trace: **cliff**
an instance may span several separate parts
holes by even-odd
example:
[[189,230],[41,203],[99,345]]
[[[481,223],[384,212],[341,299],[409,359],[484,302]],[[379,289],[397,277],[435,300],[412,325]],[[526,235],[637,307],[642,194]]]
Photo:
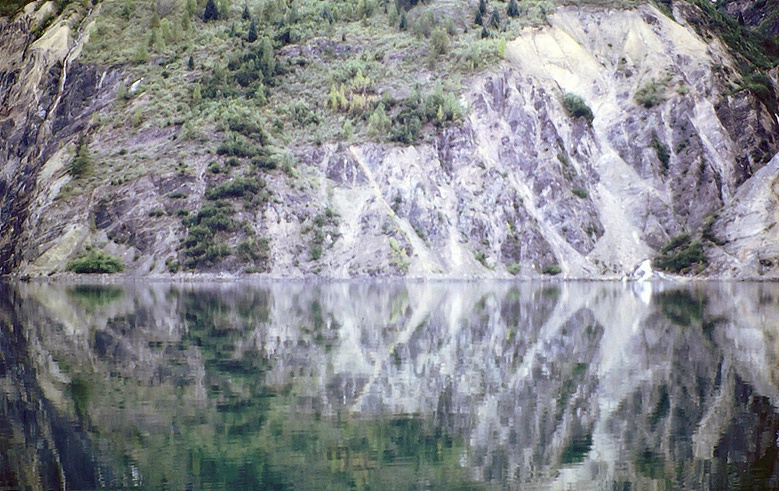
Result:
[[[702,5],[675,1],[664,14],[653,5],[557,7],[542,24],[505,31],[496,45],[503,58],[469,71],[454,90],[463,114],[438,106],[440,125],[434,115],[411,143],[393,142],[361,130],[330,133],[330,118],[347,129],[369,118],[332,115],[331,103],[274,105],[329,56],[365,60],[358,35],[274,40],[274,78],[261,87],[267,102],[254,127],[235,118],[248,99],[234,98],[227,107],[197,99],[221,72],[219,67],[186,65],[186,53],[115,63],[103,57],[104,43],[85,56],[92,30],[106,36],[100,21],[119,6],[106,2],[90,7],[35,2],[0,25],[0,138],[0,224],[0,271],[32,276],[64,273],[70,261],[92,249],[120,258],[130,276],[206,273],[265,274],[275,277],[530,277],[559,273],[568,278],[617,278],[632,274],[644,261],[663,256],[668,270],[707,277],[776,278],[779,273],[778,180],[777,69],[767,64],[757,79],[743,69],[758,62],[721,39]],[[411,96],[376,79],[363,97],[376,107],[385,100],[395,129]],[[237,143],[263,148],[244,160]],[[385,51],[376,66],[395,64],[392,51]],[[211,56],[203,44],[189,58]],[[315,140],[285,135],[317,131]],[[455,23],[454,31],[470,37],[469,28]],[[82,158],[88,173],[73,167]]]

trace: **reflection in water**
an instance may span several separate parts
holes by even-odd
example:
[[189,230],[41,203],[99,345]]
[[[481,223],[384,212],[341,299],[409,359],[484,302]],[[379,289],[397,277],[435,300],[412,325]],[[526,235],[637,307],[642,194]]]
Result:
[[437,284],[275,283],[264,285],[184,285],[138,284],[115,286],[0,285],[0,489],[86,489],[128,487],[191,489],[478,489],[490,488],[747,489],[779,487],[779,284],[668,285],[585,283],[550,285],[498,283]]

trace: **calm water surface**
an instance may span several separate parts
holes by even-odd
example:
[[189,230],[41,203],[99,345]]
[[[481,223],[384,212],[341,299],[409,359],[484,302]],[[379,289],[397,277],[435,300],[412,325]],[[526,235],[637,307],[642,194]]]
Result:
[[595,283],[545,284],[477,283],[455,284],[354,283],[318,284],[295,283],[194,285],[138,284],[99,287],[0,283],[0,489],[331,489],[772,489],[779,485],[779,284],[660,285]]

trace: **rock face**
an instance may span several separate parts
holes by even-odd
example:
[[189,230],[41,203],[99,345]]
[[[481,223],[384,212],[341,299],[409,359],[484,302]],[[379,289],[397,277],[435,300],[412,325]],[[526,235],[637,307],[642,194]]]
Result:
[[[414,277],[530,277],[559,271],[571,278],[620,277],[630,273],[678,234],[705,235],[710,264],[702,275],[738,277],[779,277],[779,254],[763,245],[779,243],[775,211],[778,198],[773,187],[760,184],[777,179],[776,165],[765,165],[779,150],[777,117],[748,90],[732,90],[742,82],[734,61],[717,38],[703,40],[686,21],[700,14],[693,5],[674,3],[673,20],[648,4],[628,11],[566,6],[550,16],[548,27],[528,29],[508,44],[502,65],[468,80],[460,102],[470,110],[462,125],[442,130],[435,141],[406,146],[365,143],[323,145],[314,149],[293,149],[303,162],[295,175],[266,175],[271,198],[257,210],[244,209],[242,219],[270,248],[265,266],[271,276],[294,277],[315,274],[333,278],[398,275]],[[182,260],[180,246],[187,233],[175,211],[183,204],[194,210],[202,204],[209,177],[206,158],[194,158],[195,172],[143,175],[125,182],[101,183],[91,192],[61,200],[61,190],[71,179],[66,169],[93,113],[109,114],[119,80],[127,84],[121,69],[79,65],[77,58],[95,12],[67,17],[65,11],[35,42],[33,33],[47,6],[29,5],[27,11],[1,26],[0,82],[2,150],[0,157],[0,271],[34,275],[61,273],[67,263],[89,243],[123,258],[130,275],[169,275],[167,264]],[[129,146],[153,140],[160,152],[187,151],[175,139],[178,129],[162,128],[124,142]],[[562,104],[567,93],[578,96],[595,117],[573,117]],[[92,146],[116,148],[124,136],[95,129]],[[236,256],[203,271],[241,273],[245,266]],[[761,228],[738,219],[746,214],[760,215]],[[173,190],[187,195],[184,202],[170,199]],[[321,227],[324,214],[334,218]]]

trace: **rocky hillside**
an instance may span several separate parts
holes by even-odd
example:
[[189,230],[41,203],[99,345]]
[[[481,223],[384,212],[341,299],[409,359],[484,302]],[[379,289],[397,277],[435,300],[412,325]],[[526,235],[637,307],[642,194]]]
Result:
[[[487,4],[481,27],[473,22],[480,6],[439,1],[386,4],[330,2],[331,9],[300,3],[220,4],[219,19],[204,21],[197,3],[158,2],[148,13],[131,3],[108,0],[98,4],[34,2],[0,22],[0,267],[3,273],[34,276],[79,271],[121,271],[133,276],[210,273],[265,274],[276,277],[324,276],[495,277],[558,275],[574,278],[623,277],[648,264],[673,273],[726,278],[779,277],[779,158],[778,51],[769,15],[758,19],[694,2],[560,6],[530,1]],[[147,21],[151,31],[138,34]]]

